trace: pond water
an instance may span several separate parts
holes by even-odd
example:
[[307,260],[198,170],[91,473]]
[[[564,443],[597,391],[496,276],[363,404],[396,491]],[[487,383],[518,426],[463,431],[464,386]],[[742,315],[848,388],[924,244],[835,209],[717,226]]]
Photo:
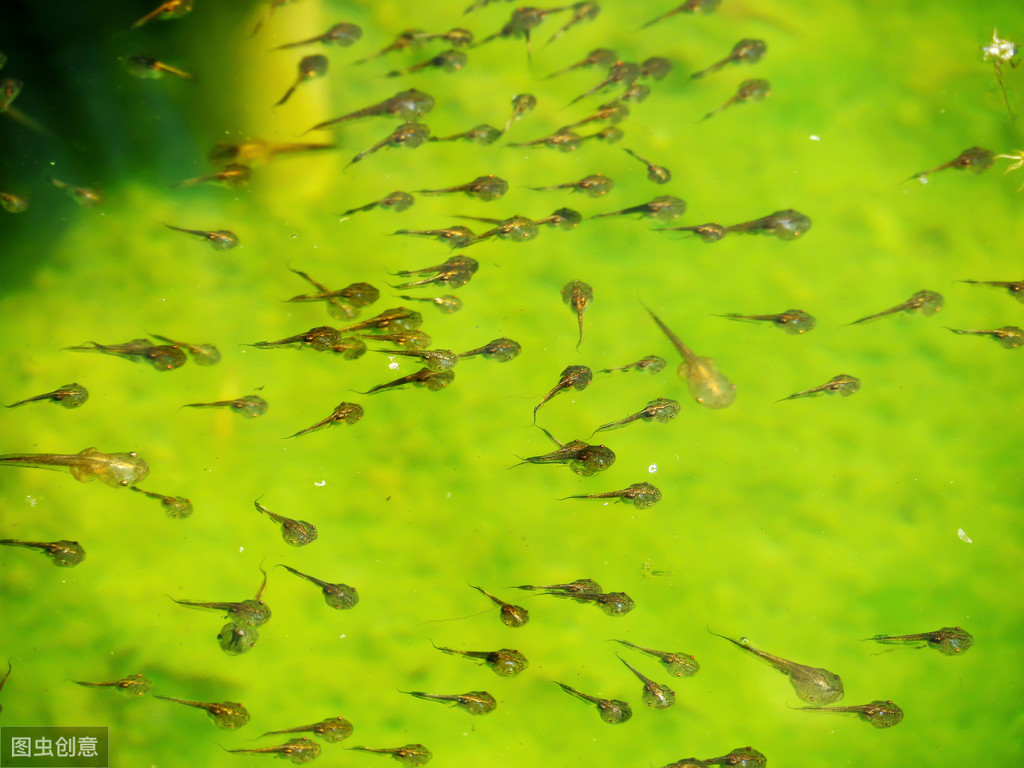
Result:
[[[80,541],[87,558],[68,570],[27,549],[0,546],[0,659],[14,668],[0,695],[2,725],[108,725],[113,765],[262,764],[267,755],[220,755],[284,742],[261,734],[341,715],[356,729],[343,745],[322,743],[324,762],[373,765],[386,758],[342,749],[424,743],[438,765],[664,765],[687,755],[707,758],[750,744],[776,765],[1019,764],[1023,758],[1021,693],[1021,351],[950,330],[1024,325],[1024,307],[1004,291],[959,280],[1019,281],[1023,173],[1001,158],[980,175],[954,168],[913,179],[975,145],[1005,155],[1024,147],[981,46],[1000,36],[1024,41],[1024,10],[1004,4],[726,0],[711,13],[679,14],[640,31],[639,26],[676,4],[602,1],[600,14],[547,43],[570,13],[551,14],[531,34],[468,48],[465,68],[385,77],[450,47],[434,39],[359,64],[408,29],[469,29],[478,41],[506,25],[515,6],[494,2],[464,14],[468,0],[348,2],[198,3],[190,14],[127,29],[156,3],[10,3],[0,34],[4,71],[26,84],[0,125],[0,191],[28,196],[28,211],[0,214],[0,367],[6,404],[79,381],[91,397],[74,411],[43,401],[0,412],[3,454],[137,451],[151,469],[139,488],[192,500],[194,515],[174,520],[145,495],[36,468],[0,467],[0,538]],[[332,289],[367,281],[381,292],[360,320],[401,305],[419,311],[434,347],[461,353],[506,336],[523,347],[514,360],[463,359],[450,386],[358,394],[422,367],[382,342],[354,361],[328,351],[249,347],[340,322],[320,302],[284,303],[313,288],[289,270],[300,270]],[[586,140],[575,151],[507,145],[547,137],[622,93],[621,85],[568,105],[603,78],[601,66],[545,78],[602,46],[629,63],[663,55],[674,67],[620,123],[621,141]],[[422,119],[436,137],[508,121],[515,94],[534,93],[538,103],[492,145],[450,141],[384,149],[348,165],[401,123],[381,116],[315,131],[308,128],[415,87],[437,102]],[[786,678],[708,630],[842,676],[847,706],[891,698],[906,712],[899,727],[879,732],[852,716],[807,713]],[[557,448],[532,422],[534,408],[571,364],[596,372],[586,390],[558,393],[535,414],[556,440],[606,444],[617,456],[610,469],[585,478],[564,465],[513,465]],[[530,242],[491,239],[460,249],[393,231],[490,225],[459,216],[540,219],[565,206],[586,218],[571,231],[543,225]],[[69,347],[155,336],[218,346],[221,362],[168,370]],[[267,569],[264,599],[274,612],[249,653],[228,657],[217,644],[224,618],[173,601],[242,601],[254,596]],[[210,149],[254,141],[334,143],[333,148],[247,159],[252,179],[243,188],[171,184],[214,172]],[[675,371],[682,358],[645,310],[646,305],[697,355],[712,358],[736,388],[735,403],[717,410],[699,406]],[[217,730],[200,711],[69,682],[114,680],[142,672],[160,696],[245,704],[252,721],[238,732]],[[790,208],[813,222],[796,240],[731,232],[717,243],[659,227],[745,223]],[[631,597],[636,608],[624,615],[511,587],[564,583],[585,577]],[[396,272],[436,265],[460,252],[480,263],[466,286],[396,289]],[[961,658],[863,640],[959,626],[976,640]],[[463,650],[520,649],[531,666],[508,680],[431,645]],[[699,674],[671,680],[655,660],[607,641],[615,639],[696,656]],[[486,691],[498,708],[483,718],[401,693]],[[613,728],[554,684],[632,703],[634,718]],[[686,213],[674,221],[594,215],[642,204],[662,194],[685,199]],[[340,612],[279,564],[358,589],[359,604]],[[500,200],[416,194],[490,174],[509,182]],[[680,401],[678,418],[589,434],[661,397]],[[800,308],[818,320],[806,334],[723,318]],[[650,710],[615,653],[677,694],[674,708]],[[850,326],[927,288],[945,297],[939,314],[905,313]],[[692,79],[743,39],[766,40],[765,58]],[[144,53],[197,78],[133,79],[119,59]],[[564,497],[613,491],[647,481],[662,492],[656,506]],[[253,501],[275,513],[316,524],[318,540],[293,548]],[[315,36],[343,21],[362,29],[352,46],[273,47]],[[260,395],[270,406],[259,418],[183,404]],[[364,418],[285,440],[346,401],[362,405]],[[606,195],[531,190],[599,173],[616,182]],[[859,378],[859,392],[778,402],[841,374]],[[771,94],[702,119],[753,77],[769,81]],[[325,54],[330,67],[275,107],[309,54]],[[494,606],[470,584],[531,611],[525,627],[504,627]],[[593,286],[581,327],[559,293],[573,279]],[[412,208],[341,214],[398,190],[414,194]],[[225,251],[165,226],[237,233],[239,246]],[[101,206],[78,206],[46,178],[103,191]],[[1024,70],[1002,69],[1012,110],[1024,111]],[[668,360],[661,372],[597,373],[654,354]],[[452,315],[410,300],[453,293],[464,306]],[[624,147],[672,171],[659,186]]]

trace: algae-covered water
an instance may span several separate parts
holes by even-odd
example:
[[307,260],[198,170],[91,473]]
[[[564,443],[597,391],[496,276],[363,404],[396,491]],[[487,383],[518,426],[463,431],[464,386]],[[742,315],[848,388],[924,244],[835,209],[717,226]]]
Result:
[[[1024,758],[1021,679],[1021,351],[945,330],[1024,325],[1024,307],[1005,292],[957,280],[1019,280],[1023,172],[942,170],[923,185],[907,177],[946,162],[973,145],[1008,154],[1023,146],[981,47],[999,36],[1024,41],[1024,10],[1009,3],[724,1],[712,14],[680,14],[640,32],[636,28],[674,3],[601,2],[601,15],[544,44],[567,17],[554,15],[534,30],[530,59],[522,39],[499,39],[469,50],[464,70],[383,77],[445,49],[435,41],[355,66],[409,27],[438,32],[464,25],[480,40],[505,25],[514,6],[499,2],[463,15],[469,0],[285,3],[250,36],[267,3],[197,1],[191,14],[127,30],[157,3],[6,2],[0,10],[3,73],[26,83],[14,105],[42,129],[0,115],[0,190],[29,196],[27,212],[0,215],[0,393],[8,404],[77,380],[91,395],[76,411],[40,402],[1,412],[0,454],[138,451],[152,471],[140,488],[192,500],[194,515],[172,520],[145,496],[37,468],[0,467],[0,538],[79,541],[88,557],[68,570],[29,550],[0,547],[0,659],[14,668],[0,695],[2,725],[109,726],[112,766],[262,765],[270,756],[223,753],[283,742],[260,734],[343,715],[356,729],[343,745],[323,743],[323,765],[376,765],[387,758],[343,749],[422,743],[449,766],[654,766],[753,745],[775,766],[1018,765]],[[391,290],[392,272],[437,264],[460,251],[480,262],[453,315],[416,303],[436,347],[462,352],[504,335],[523,347],[514,361],[461,360],[450,387],[354,394],[418,369],[416,361],[370,352],[352,362],[325,351],[245,347],[335,322],[320,303],[282,303],[310,288],[288,270],[302,270],[332,288],[366,280],[382,294],[361,316],[452,290]],[[731,234],[713,244],[630,217],[586,220],[570,232],[544,227],[533,242],[486,241],[461,251],[390,232],[457,225],[459,215],[540,218],[565,205],[591,217],[670,193],[689,205],[675,225],[734,224],[792,207],[814,223],[798,240]],[[505,145],[547,136],[618,94],[621,88],[565,106],[602,78],[600,67],[543,79],[603,46],[630,62],[664,55],[675,67],[624,120],[619,144],[588,140],[575,151]],[[597,374],[587,390],[557,395],[538,412],[538,423],[565,443],[662,397],[680,400],[682,412],[668,424],[638,422],[597,436],[618,458],[608,471],[580,478],[564,466],[510,466],[556,447],[531,423],[533,409],[568,364],[619,367],[653,353],[669,360],[661,373]],[[492,146],[455,142],[385,150],[344,167],[399,124],[379,117],[301,136],[311,126],[415,86],[437,103],[423,119],[437,137],[508,120],[514,94],[532,92],[539,103]],[[891,698],[906,712],[898,727],[879,731],[853,717],[807,713],[784,677],[707,630],[843,676],[846,705]],[[205,158],[216,142],[336,142],[338,148],[256,163],[244,189],[168,185],[215,170]],[[114,357],[63,350],[85,342],[120,343],[150,334],[220,347],[221,363],[162,372]],[[225,619],[171,600],[238,601],[255,596],[265,566],[271,619],[248,654],[225,656],[215,638]],[[700,407],[675,372],[680,356],[646,313],[645,303],[698,354],[713,358],[736,386],[736,403],[720,411]],[[220,731],[198,710],[69,682],[110,681],[142,672],[159,695],[245,704],[252,719],[241,731]],[[391,193],[456,185],[486,173],[510,182],[501,200],[419,196],[409,210],[338,214]],[[585,604],[510,589],[584,577],[631,596],[636,609],[616,618]],[[976,644],[961,657],[863,641],[872,635],[921,632],[952,625],[969,630]],[[524,674],[506,680],[430,644],[465,650],[520,649],[531,662]],[[715,316],[782,312],[793,307],[815,315],[818,327],[803,336]],[[672,680],[654,660],[608,642],[611,638],[697,656],[699,674]],[[359,605],[339,612],[278,564],[358,588]],[[403,694],[490,691],[499,707],[482,718]],[[939,315],[900,314],[853,327],[844,324],[897,304],[923,288],[945,295]],[[632,703],[633,719],[612,727],[554,683]],[[295,549],[252,507],[255,499],[273,512],[316,523],[319,539]],[[764,60],[691,80],[743,37],[767,41]],[[131,78],[118,58],[145,53],[196,75],[198,80]],[[663,500],[652,507],[562,497],[621,489],[641,481],[657,485]],[[673,709],[651,711],[615,652],[678,695]],[[270,48],[318,34],[344,20],[363,29],[352,47]],[[862,380],[856,395],[776,402],[843,372]],[[271,404],[262,418],[179,406],[251,394]],[[326,54],[330,70],[274,109],[307,53]],[[700,121],[749,77],[769,80],[771,95]],[[604,198],[529,188],[577,180],[597,172],[616,181]],[[576,278],[594,287],[578,351],[576,319],[559,291]],[[341,400],[363,405],[363,420],[283,440],[328,415]],[[237,232],[241,246],[223,252],[162,225]],[[472,584],[530,610],[530,623],[512,630]],[[46,177],[104,191],[103,206],[76,207]],[[1003,66],[1013,112],[1024,112],[1024,71]],[[671,182],[657,187],[623,146],[672,170]]]

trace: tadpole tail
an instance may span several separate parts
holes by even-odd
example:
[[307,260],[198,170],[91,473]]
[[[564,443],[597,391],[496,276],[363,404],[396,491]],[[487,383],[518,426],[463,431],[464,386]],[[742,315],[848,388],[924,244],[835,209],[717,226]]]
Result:
[[691,74],[691,79],[698,79],[710,74],[717,72],[723,68],[728,63],[729,59],[723,59],[723,60],[695,73]]
[[38,395],[15,403],[4,407],[8,408],[12,408],[16,407],[32,402],[48,399],[50,395]]

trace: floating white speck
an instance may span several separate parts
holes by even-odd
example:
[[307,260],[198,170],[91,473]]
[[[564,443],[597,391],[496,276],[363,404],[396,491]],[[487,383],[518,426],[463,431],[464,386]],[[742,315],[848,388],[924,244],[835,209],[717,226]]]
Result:
[[389,369],[393,370],[397,370],[399,366],[399,363],[395,360],[394,356],[393,358],[392,356],[391,361],[388,365]]
[[973,543],[973,541],[961,527],[957,533],[959,538],[963,541],[967,543]]
[[658,468],[657,464],[651,464],[648,468],[648,472],[652,474],[657,472]]
[[37,499],[31,496],[26,496],[26,499],[28,503],[31,507],[35,507],[37,505],[38,501]]
[[810,135],[810,140],[815,141],[821,141],[820,137],[816,135]]
[[240,554],[241,553],[244,552],[244,546],[241,546],[239,549]]
[[324,480],[320,480],[322,481],[316,481],[315,480],[314,485],[318,487],[322,487],[326,485],[326,481]]

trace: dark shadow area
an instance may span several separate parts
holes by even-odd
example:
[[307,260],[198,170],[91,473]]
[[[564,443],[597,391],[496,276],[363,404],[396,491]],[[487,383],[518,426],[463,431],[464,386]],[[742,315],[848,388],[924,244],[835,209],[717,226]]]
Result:
[[[71,1],[5,0],[0,5],[0,50],[8,56],[0,78],[16,78],[25,84],[8,114],[0,114],[0,190],[29,197],[30,209],[17,215],[0,210],[0,291],[10,291],[25,281],[51,244],[76,219],[77,205],[47,180],[52,176],[76,186],[99,188],[111,199],[120,184],[165,186],[208,167],[205,158],[217,135],[232,126],[219,125],[224,114],[229,114],[236,89],[225,83],[225,63],[239,39],[237,19],[251,8],[252,2],[232,3],[228,9],[216,4],[197,3],[193,13],[171,21],[153,21],[133,31],[130,25],[160,4],[154,0],[75,2]],[[122,59],[141,53],[197,75],[195,82],[168,75],[158,79],[140,79],[129,74]]]

